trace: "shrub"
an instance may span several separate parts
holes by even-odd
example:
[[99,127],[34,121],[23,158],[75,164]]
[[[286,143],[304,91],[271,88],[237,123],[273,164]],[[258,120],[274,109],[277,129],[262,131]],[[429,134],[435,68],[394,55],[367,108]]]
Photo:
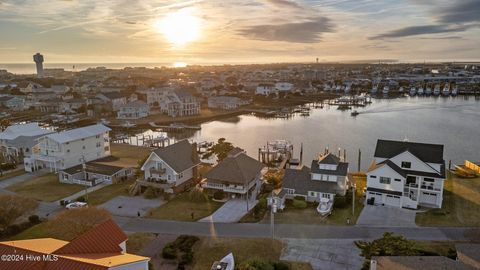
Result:
[[76,199],[78,200],[76,201],[81,202],[86,202],[86,200],[84,196],[82,196]]
[[191,250],[192,246],[198,241],[199,241],[199,238],[197,236],[185,235],[181,235],[173,242],[173,246],[184,252],[192,251]]
[[206,202],[208,199],[204,193],[199,189],[197,188],[193,188],[189,193],[189,197],[190,201],[195,202],[200,202],[198,203]]
[[305,201],[305,197],[301,196],[295,196],[294,199],[297,200],[301,201]]
[[169,243],[163,248],[162,253],[162,257],[165,259],[176,259],[177,256],[176,251],[173,245],[173,243]]
[[254,208],[253,210],[253,214],[255,218],[259,218],[263,217],[267,209],[267,199],[265,198],[261,198],[257,204]]
[[144,193],[144,198],[147,199],[153,199],[158,197],[158,194],[156,189],[152,187],[147,187]]
[[21,227],[19,225],[15,224],[8,226],[6,230],[8,235],[15,235],[21,232]]
[[295,199],[293,201],[293,206],[298,209],[305,209],[307,207],[307,203],[304,201],[299,200]]
[[334,201],[334,207],[336,208],[340,208],[342,209],[348,207],[348,203],[346,199],[346,197],[337,196]]
[[193,253],[192,251],[188,251],[184,253],[181,257],[179,264],[186,265],[187,265],[191,263],[192,263],[193,259]]
[[254,259],[250,259],[243,262],[239,265],[238,270],[275,270],[274,266],[271,262],[264,259],[256,258],[252,258]]
[[274,265],[274,269],[277,270],[289,270],[290,268],[290,267],[287,263],[279,261],[280,262],[275,262]]
[[30,215],[28,219],[31,224],[36,224],[40,223],[40,219],[38,215]]
[[214,199],[219,200],[223,200],[225,196],[224,192],[222,191],[216,191],[213,196]]

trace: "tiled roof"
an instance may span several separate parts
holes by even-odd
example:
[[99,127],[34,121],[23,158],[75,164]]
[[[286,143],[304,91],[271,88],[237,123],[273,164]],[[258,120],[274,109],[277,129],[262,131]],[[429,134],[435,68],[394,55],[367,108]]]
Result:
[[258,161],[250,157],[244,153],[235,156],[227,157],[218,164],[213,168],[205,175],[208,181],[212,180],[217,181],[239,184],[249,183],[254,180],[261,171],[265,166],[265,165]]
[[403,152],[408,151],[417,157],[421,160],[428,163],[435,163],[440,164],[444,162],[443,157],[443,153],[444,145],[409,142],[401,141],[379,140],[378,139],[377,143],[374,156],[376,157],[385,158],[389,159]]
[[192,158],[192,153],[194,150],[196,154],[196,146],[191,145],[186,139],[176,143],[172,145],[154,150],[154,153],[164,161],[174,170],[178,173],[182,172],[199,164],[200,163],[197,154]]

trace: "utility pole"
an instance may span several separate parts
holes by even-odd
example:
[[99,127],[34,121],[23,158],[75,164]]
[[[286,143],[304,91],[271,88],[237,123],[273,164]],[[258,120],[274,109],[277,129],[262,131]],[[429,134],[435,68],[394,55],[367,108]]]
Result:
[[354,184],[356,183],[352,184],[352,194],[353,192],[352,197],[352,216],[356,215],[355,214],[355,198],[356,188],[356,184]]
[[358,154],[358,172],[362,171],[361,170],[361,149],[359,149]]
[[274,224],[274,215],[276,211],[277,207],[277,205],[275,203],[273,195],[274,194],[272,190],[271,195],[271,215],[270,219],[271,225],[271,236],[273,241],[275,237]]

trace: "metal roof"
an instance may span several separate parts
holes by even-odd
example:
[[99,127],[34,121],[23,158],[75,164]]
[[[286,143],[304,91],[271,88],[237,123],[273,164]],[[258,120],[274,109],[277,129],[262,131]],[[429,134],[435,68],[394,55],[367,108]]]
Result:
[[111,129],[101,124],[93,125],[64,131],[57,133],[45,135],[49,138],[60,143],[70,142],[73,141],[98,135],[111,131]]
[[31,137],[43,135],[48,134],[53,132],[53,131],[41,128],[35,121],[31,123],[19,124],[15,124],[10,126],[1,133],[0,134],[0,139],[7,140],[13,140],[20,136],[31,136]]

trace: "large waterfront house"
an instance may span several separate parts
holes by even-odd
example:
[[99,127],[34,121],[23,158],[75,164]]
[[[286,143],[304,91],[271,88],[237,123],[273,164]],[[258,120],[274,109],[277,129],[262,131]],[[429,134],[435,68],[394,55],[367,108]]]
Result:
[[56,269],[69,270],[149,270],[148,263],[150,258],[127,253],[126,243],[128,239],[127,235],[111,220],[108,220],[94,227],[71,241],[67,241],[51,238],[41,238],[0,242],[0,254],[11,254],[23,259],[8,261],[1,261],[0,269],[17,270],[52,270]]
[[246,105],[250,103],[250,101],[236,97],[228,96],[214,96],[208,98],[208,107],[210,108],[217,109],[230,110],[239,108],[241,106]]
[[275,93],[275,84],[271,83],[261,83],[256,87],[255,94],[258,95],[262,95],[267,96],[271,94]]
[[196,115],[200,114],[200,103],[197,98],[190,94],[186,92],[182,91],[173,91],[166,95],[160,102],[160,106],[161,112],[166,114],[171,117]]
[[40,137],[36,139],[37,143],[32,149],[31,156],[24,159],[25,170],[31,172],[41,168],[47,168],[55,172],[94,160],[111,155],[109,133],[111,129],[101,124],[97,124],[89,126],[48,134]]
[[332,153],[328,153],[311,162],[311,168],[304,166],[297,168],[290,168],[286,169],[282,183],[282,189],[277,195],[273,197],[274,202],[279,210],[284,209],[286,199],[292,199],[296,197],[303,197],[306,201],[313,202],[319,202],[323,198],[333,202],[336,195],[344,196],[349,185],[348,172],[348,163],[343,161]]
[[149,186],[149,183],[154,183],[151,186],[163,188],[165,192],[172,193],[177,193],[182,191],[194,184],[198,177],[198,167],[200,164],[199,158],[197,152],[197,146],[188,142],[188,140],[183,140],[174,144],[154,150],[147,159],[142,166],[141,169],[144,173],[144,186]]
[[205,179],[202,182],[202,187],[211,193],[221,191],[229,195],[229,197],[241,197],[246,199],[255,198],[257,195],[262,185],[262,177],[265,166],[264,164],[250,157],[242,150],[238,148],[235,148],[220,162],[205,175]]
[[0,148],[4,159],[13,162],[17,162],[25,157],[30,157],[33,146],[36,145],[36,139],[47,134],[53,133],[53,130],[44,129],[39,126],[38,123],[32,122],[34,123],[18,124],[14,124],[7,127],[4,131],[0,133]]
[[128,103],[119,107],[119,109],[117,112],[117,119],[138,119],[146,117],[149,115],[149,106],[145,102],[140,100],[136,100]]
[[443,145],[420,143],[401,141],[378,140],[376,147],[373,161],[367,173],[367,202],[378,204],[416,209],[420,206],[424,206],[437,208],[441,208],[443,199],[443,191],[445,176],[445,163],[443,155]]

